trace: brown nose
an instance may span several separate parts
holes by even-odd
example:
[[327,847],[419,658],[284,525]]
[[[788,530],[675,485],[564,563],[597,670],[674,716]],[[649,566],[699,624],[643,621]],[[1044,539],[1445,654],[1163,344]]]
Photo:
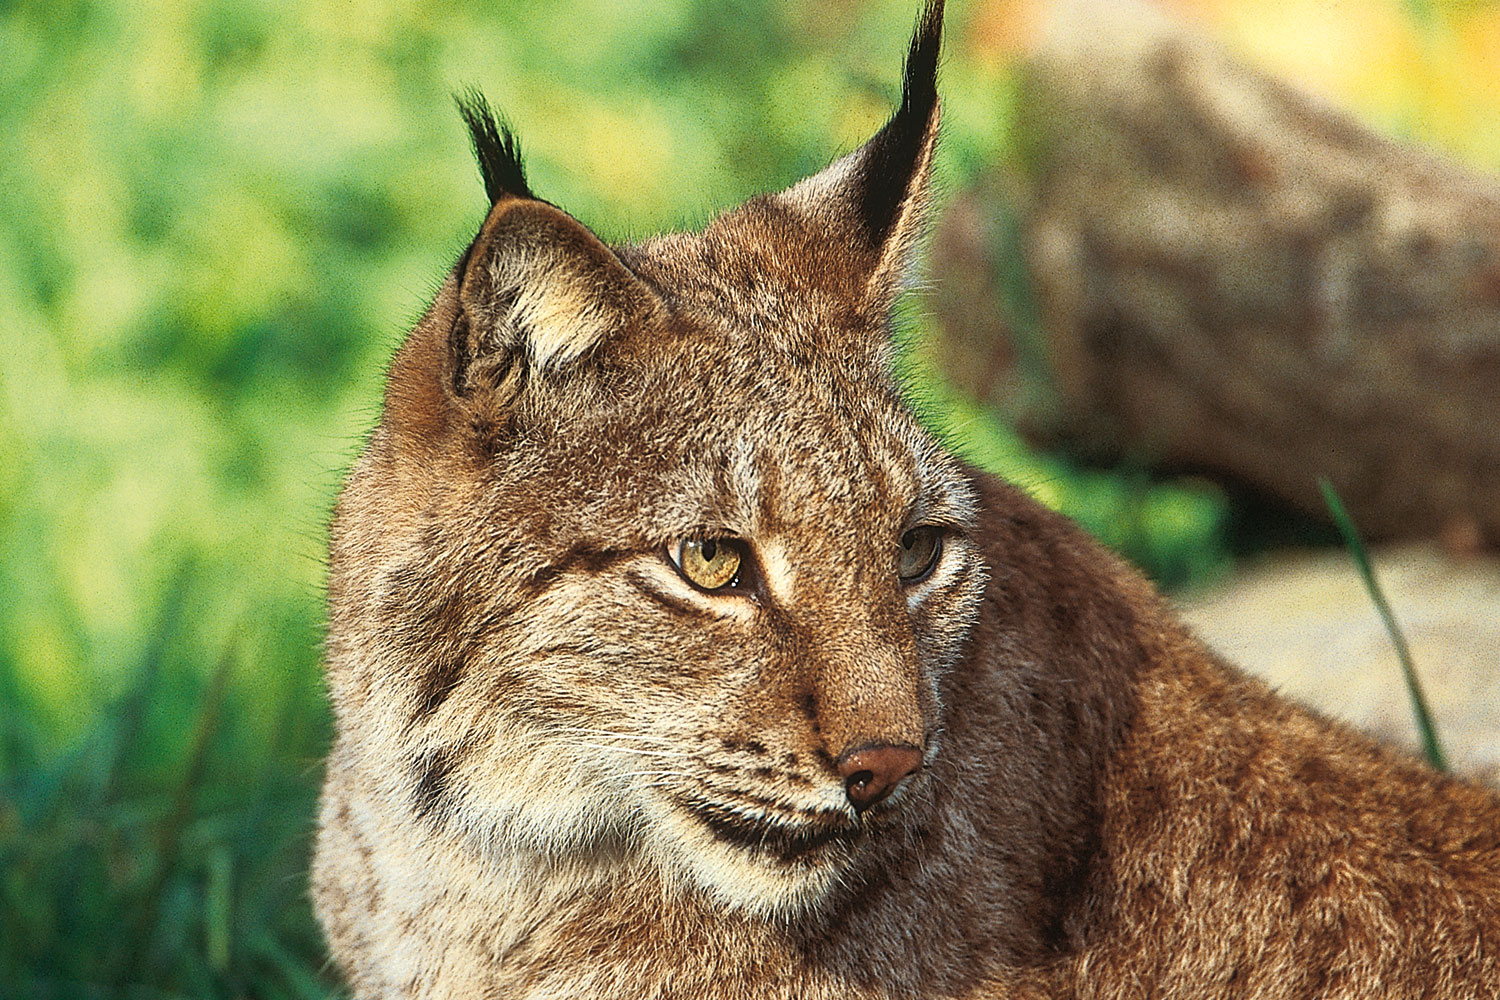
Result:
[[870,745],[847,751],[837,759],[838,773],[845,779],[846,795],[851,805],[858,811],[863,811],[888,796],[903,779],[920,768],[922,761],[921,753],[913,747],[889,745]]

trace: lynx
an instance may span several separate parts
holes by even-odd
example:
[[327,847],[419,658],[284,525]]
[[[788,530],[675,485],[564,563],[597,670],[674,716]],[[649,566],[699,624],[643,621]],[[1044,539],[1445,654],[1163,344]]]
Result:
[[698,231],[613,248],[529,189],[514,138],[476,94],[461,100],[491,206],[484,224],[392,361],[381,420],[343,490],[332,526],[327,671],[338,728],[328,765],[314,873],[315,903],[337,963],[358,997],[552,998],[1487,997],[1500,992],[1500,796],[1445,777],[1276,695],[1207,652],[1142,578],[1056,514],[945,453],[912,417],[894,373],[889,318],[921,238],[939,110],[935,84],[943,4],[930,2],[916,26],[899,108],[869,143],[783,192],[753,199]]

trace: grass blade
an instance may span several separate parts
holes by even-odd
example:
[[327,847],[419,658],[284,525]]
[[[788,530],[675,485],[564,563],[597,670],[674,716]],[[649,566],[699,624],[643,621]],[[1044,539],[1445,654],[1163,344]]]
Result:
[[1344,540],[1367,590],[1391,638],[1401,665],[1426,759],[1437,770],[1447,772],[1449,768],[1440,746],[1429,708],[1418,678],[1408,644],[1377,580],[1366,549],[1351,518],[1330,481],[1320,477],[1319,486],[1331,515]]
[[205,768],[210,747],[218,728],[219,719],[238,650],[233,640],[221,658],[203,696],[196,728],[180,781],[174,795],[171,809],[157,829],[154,870],[148,887],[143,894],[143,904],[136,912],[132,931],[121,938],[129,945],[118,953],[117,969],[121,972],[115,984],[122,987],[148,968],[152,957],[150,945],[168,884],[180,862],[182,834],[192,818],[195,802],[204,783]]

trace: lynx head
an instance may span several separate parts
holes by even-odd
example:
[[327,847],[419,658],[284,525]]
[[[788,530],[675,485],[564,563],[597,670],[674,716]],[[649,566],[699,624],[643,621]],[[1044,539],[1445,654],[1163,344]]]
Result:
[[526,854],[557,864],[648,864],[667,881],[755,913],[793,916],[875,867],[882,844],[902,840],[940,791],[931,771],[943,757],[943,682],[976,613],[984,570],[971,537],[975,502],[968,481],[904,408],[891,369],[889,317],[920,233],[939,114],[935,86],[942,2],[931,2],[917,25],[898,111],[870,142],[786,191],[754,199],[695,232],[614,248],[528,189],[514,140],[476,96],[462,100],[492,205],[484,225],[391,365],[383,418],[341,499],[332,537],[330,678],[344,744],[365,774],[424,830],[481,854]]

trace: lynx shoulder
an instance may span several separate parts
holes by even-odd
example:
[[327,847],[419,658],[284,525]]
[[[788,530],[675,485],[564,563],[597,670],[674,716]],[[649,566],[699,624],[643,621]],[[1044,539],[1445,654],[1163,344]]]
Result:
[[332,527],[327,670],[338,730],[328,763],[314,873],[315,902],[336,960],[358,997],[820,998],[1492,996],[1500,982],[1500,802],[1491,791],[1449,780],[1284,700],[1216,659],[1179,625],[1146,583],[1063,519],[945,454],[906,410],[892,368],[888,317],[922,230],[936,126],[941,3],[930,3],[916,27],[899,108],[869,143],[784,192],[753,199],[698,231],[613,248],[528,188],[514,139],[477,96],[462,99],[491,205],[486,221],[392,361],[382,418],[342,492]]

